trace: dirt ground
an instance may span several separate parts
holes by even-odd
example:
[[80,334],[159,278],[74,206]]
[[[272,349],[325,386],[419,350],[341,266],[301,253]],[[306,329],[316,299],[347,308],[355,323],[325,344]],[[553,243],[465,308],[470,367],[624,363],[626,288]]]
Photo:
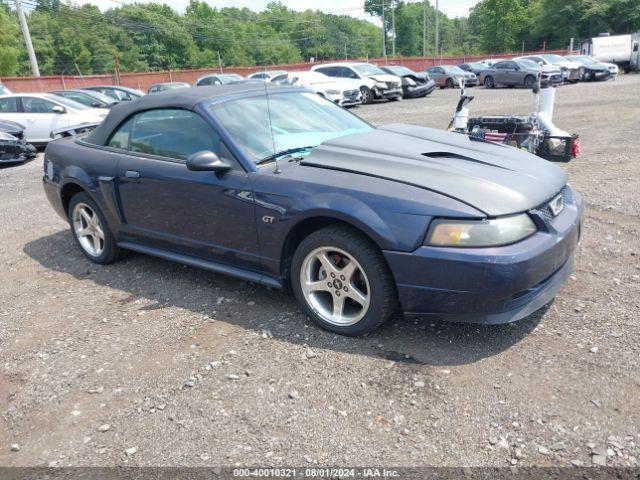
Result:
[[[549,307],[513,325],[484,327],[395,318],[370,337],[343,338],[317,329],[303,315],[290,294],[138,254],[105,268],[87,262],[75,246],[66,225],[51,209],[41,189],[42,159],[0,171],[0,466],[158,465],[163,466],[393,465],[398,466],[578,466],[583,465],[638,466],[640,462],[640,172],[638,131],[640,75],[600,84],[578,84],[558,89],[555,124],[582,136],[582,157],[564,166],[574,187],[582,193],[589,208],[574,275]],[[457,91],[435,91],[429,98],[359,107],[354,112],[376,124],[402,122],[445,128],[456,102]],[[531,103],[530,91],[507,89],[491,91],[475,88],[472,114],[528,113]]]

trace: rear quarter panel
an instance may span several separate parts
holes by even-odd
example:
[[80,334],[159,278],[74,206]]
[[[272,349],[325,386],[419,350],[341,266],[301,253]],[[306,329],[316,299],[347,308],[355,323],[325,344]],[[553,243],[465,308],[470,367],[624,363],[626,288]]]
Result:
[[45,151],[45,159],[53,164],[54,170],[54,177],[53,182],[57,190],[58,197],[60,198],[65,188],[70,184],[77,185],[87,192],[98,205],[106,216],[112,231],[117,232],[121,224],[118,207],[115,198],[114,181],[117,174],[117,165],[120,154],[109,150],[88,146],[73,136],[56,140],[49,143]]

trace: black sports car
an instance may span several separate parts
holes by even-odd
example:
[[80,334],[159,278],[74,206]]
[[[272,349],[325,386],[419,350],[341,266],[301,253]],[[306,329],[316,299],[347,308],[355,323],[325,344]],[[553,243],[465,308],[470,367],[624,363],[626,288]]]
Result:
[[403,98],[418,98],[426,96],[436,89],[437,85],[425,72],[418,73],[404,66],[385,66],[380,68],[387,73],[400,77],[402,81]]
[[9,121],[0,120],[0,165],[21,163],[37,155],[36,149],[30,144],[26,143],[24,136],[24,127],[17,123]]

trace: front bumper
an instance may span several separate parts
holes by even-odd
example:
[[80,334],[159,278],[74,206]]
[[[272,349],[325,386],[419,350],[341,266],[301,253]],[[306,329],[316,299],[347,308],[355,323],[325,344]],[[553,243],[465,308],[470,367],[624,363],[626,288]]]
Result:
[[489,324],[508,323],[524,318],[550,302],[561,288],[573,269],[573,256],[580,237],[583,212],[583,206],[579,194],[574,193],[572,202],[567,204],[562,212],[548,224],[547,232],[542,229],[532,236],[516,244],[492,248],[442,248],[423,246],[412,252],[383,252],[394,275],[402,308],[406,314],[435,316],[445,320]]
[[399,86],[398,88],[388,89],[382,90],[384,89],[375,88],[373,89],[374,95],[376,99],[386,99],[393,98],[402,97],[403,93],[402,89]]
[[429,80],[427,83],[413,86],[407,85],[403,86],[403,96],[406,98],[416,98],[423,97],[429,94],[435,90],[437,86],[433,80]]
[[37,151],[32,145],[27,143],[23,140],[0,140],[0,164],[5,165],[16,164],[24,162],[29,159],[33,158],[37,155]]
[[581,74],[580,69],[574,68],[567,68],[562,70],[562,75],[564,80],[572,82],[581,80]]

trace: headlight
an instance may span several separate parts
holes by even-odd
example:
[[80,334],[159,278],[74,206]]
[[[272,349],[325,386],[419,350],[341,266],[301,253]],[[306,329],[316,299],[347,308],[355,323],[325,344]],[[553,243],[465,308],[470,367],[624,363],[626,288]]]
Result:
[[337,95],[341,93],[340,90],[337,90],[330,89],[326,90],[327,94],[333,95]]
[[387,87],[386,83],[376,82],[375,85],[376,88],[381,89],[387,89]]
[[464,247],[487,247],[511,244],[530,236],[538,230],[528,214],[520,214],[518,215],[486,220],[467,220],[437,219],[432,222],[426,237],[426,244],[433,246]]
[[406,84],[410,86],[415,86],[416,84],[416,83],[413,79],[409,78],[405,78]]

